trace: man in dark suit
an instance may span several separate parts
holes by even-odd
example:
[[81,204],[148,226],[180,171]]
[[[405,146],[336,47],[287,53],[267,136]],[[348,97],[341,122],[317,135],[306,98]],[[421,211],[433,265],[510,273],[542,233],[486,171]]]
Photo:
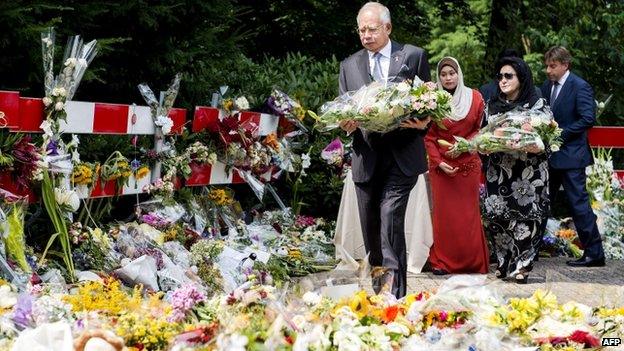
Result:
[[[410,120],[404,123],[400,129],[385,134],[370,132],[358,127],[357,121],[348,121],[341,123],[341,128],[353,135],[352,170],[358,201],[358,205],[365,245],[371,266],[385,268],[385,274],[377,276],[373,275],[373,287],[377,292],[385,285],[398,297],[405,296],[407,285],[406,277],[407,271],[406,243],[404,230],[405,212],[409,194],[420,174],[428,171],[423,138],[430,119],[421,120]],[[424,50],[415,46],[393,42],[389,38],[392,28],[389,9],[379,3],[369,2],[360,9],[357,18],[359,37],[364,48],[341,62],[339,82],[340,94],[356,90],[374,81],[397,82],[414,79],[416,75],[423,81],[430,81],[430,70]]]
[[592,267],[605,265],[605,260],[601,237],[596,224],[596,217],[591,208],[588,194],[586,190],[586,177],[585,168],[593,163],[593,157],[588,143],[587,132],[596,122],[593,92],[589,84],[569,70],[572,58],[567,49],[560,46],[554,46],[547,51],[544,58],[547,69],[548,80],[542,85],[542,95],[545,96],[550,105],[556,121],[563,130],[561,136],[563,143],[559,151],[552,154],[549,160],[551,204],[562,184],[569,203],[578,236],[584,248],[583,255],[580,259],[566,262],[571,266],[581,266]]

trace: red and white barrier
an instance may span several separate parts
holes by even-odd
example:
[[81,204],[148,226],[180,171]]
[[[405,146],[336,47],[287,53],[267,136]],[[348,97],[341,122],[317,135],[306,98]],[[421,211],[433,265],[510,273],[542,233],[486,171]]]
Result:
[[[155,135],[155,128],[149,107],[130,105],[90,102],[70,101],[66,104],[67,118],[60,126],[64,133],[86,134]],[[41,98],[20,97],[20,92],[0,91],[0,110],[6,114],[7,126],[13,132],[38,133],[42,132],[40,126],[44,118],[44,106]],[[214,166],[191,164],[192,174],[184,184],[188,186],[199,186],[223,184],[241,184],[246,182],[237,171],[225,172],[226,166],[218,161]],[[152,169],[149,175],[137,181],[132,176],[121,189],[117,189],[115,181],[109,181],[103,187],[99,181],[91,187],[82,185],[75,187],[81,198],[93,198],[142,193],[144,186],[150,183]],[[259,126],[259,135],[264,136],[274,133],[286,133],[293,130],[294,126],[284,118],[269,114],[245,111],[238,114],[240,121],[252,121]],[[195,111],[192,123],[192,132],[200,132],[205,130],[216,131],[219,118],[223,116],[221,110],[212,107],[198,106]],[[169,114],[174,123],[171,133],[180,134],[186,121],[186,109],[172,108]],[[9,177],[0,177],[0,187],[12,188]],[[269,172],[262,178],[267,181],[272,177]]]
[[[74,101],[70,101],[66,103],[67,120],[61,123],[61,129],[64,133],[85,134],[144,135],[154,135],[156,131],[149,106],[142,106]],[[20,97],[18,92],[0,91],[0,111],[5,112],[6,125],[12,132],[41,133],[40,126],[44,119],[44,106],[41,98]],[[126,184],[118,189],[115,181],[108,181],[103,187],[99,179],[94,186],[78,185],[75,189],[81,198],[92,198],[143,193],[143,188],[150,183],[152,170],[149,175],[138,180],[131,176]],[[186,109],[174,108],[170,110],[169,116],[174,122],[171,133],[180,134],[186,121]],[[0,186],[12,190],[16,190],[9,176],[2,176],[0,180]]]
[[[91,102],[71,101],[66,103],[67,120],[61,123],[62,133],[89,134],[119,134],[142,135],[155,135],[155,128],[149,107],[129,105]],[[0,91],[0,111],[5,112],[8,127],[13,131],[35,133],[41,132],[40,126],[44,118],[44,107],[42,99],[20,97],[18,92],[12,92]],[[172,133],[180,134],[186,120],[186,109],[172,108],[168,116],[174,121]]]

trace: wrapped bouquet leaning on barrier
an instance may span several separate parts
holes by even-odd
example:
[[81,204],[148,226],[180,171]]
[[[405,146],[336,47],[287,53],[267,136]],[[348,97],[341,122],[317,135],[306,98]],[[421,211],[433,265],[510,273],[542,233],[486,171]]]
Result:
[[419,80],[412,85],[407,81],[396,83],[386,83],[374,82],[355,91],[345,93],[334,100],[326,103],[321,107],[319,115],[309,112],[317,121],[317,127],[324,131],[337,128],[342,121],[351,120],[359,121],[360,127],[369,131],[385,133],[400,127],[401,123],[409,119],[416,118],[424,119],[428,116],[443,129],[441,121],[451,113],[451,104],[452,97],[448,92],[437,89],[435,83],[431,82],[424,83]]
[[466,152],[478,152],[486,154],[497,152],[511,152],[515,151],[522,152],[557,152],[561,144],[560,136],[562,131],[558,126],[548,105],[541,98],[531,109],[517,108],[510,111],[489,117],[487,126],[483,128],[471,139],[454,136],[455,143],[440,139],[438,144],[449,147],[448,154],[458,154]]

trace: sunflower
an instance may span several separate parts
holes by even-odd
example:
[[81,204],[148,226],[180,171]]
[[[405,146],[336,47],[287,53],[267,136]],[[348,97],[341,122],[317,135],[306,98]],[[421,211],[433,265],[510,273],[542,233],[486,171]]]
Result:
[[136,172],[135,176],[136,180],[139,180],[149,175],[150,171],[149,167],[145,166],[141,166]]

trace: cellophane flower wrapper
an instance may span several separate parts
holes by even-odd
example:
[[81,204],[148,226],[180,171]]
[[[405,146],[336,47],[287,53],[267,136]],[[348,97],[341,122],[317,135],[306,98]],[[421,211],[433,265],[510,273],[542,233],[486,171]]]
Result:
[[272,93],[267,100],[267,105],[271,111],[277,115],[285,118],[296,126],[300,130],[306,134],[308,130],[301,120],[305,115],[305,111],[300,104],[285,93],[277,89],[273,89]]
[[4,245],[4,252],[0,252],[6,254],[6,257],[15,262],[23,272],[28,273],[32,270],[27,261],[25,250],[26,248],[24,228],[25,213],[28,205],[27,198],[22,198],[3,190],[0,193],[0,236]]
[[158,99],[156,97],[154,93],[146,83],[139,84],[138,87],[140,93],[150,108],[155,125],[161,129],[164,135],[169,134],[173,125],[173,122],[169,116],[169,112],[173,106],[178,93],[181,79],[181,76],[178,72],[174,77],[167,90],[165,91],[162,102]]
[[390,83],[373,82],[353,92],[348,92],[321,106],[319,115],[317,119],[321,129],[326,131],[337,128],[342,120],[354,120],[360,122],[360,127],[368,131],[386,133],[399,128],[401,123],[409,119],[429,117],[440,126],[442,119],[451,114],[451,104],[452,97],[448,92],[438,89],[433,82],[421,83],[411,87],[410,82]]
[[340,138],[336,138],[331,142],[322,150],[321,155],[321,159],[325,160],[327,164],[338,167],[342,166],[344,159],[344,145]]
[[[543,151],[554,152],[558,151],[562,141],[560,137],[562,130],[558,126],[549,107],[541,99],[530,108],[517,107],[510,111],[488,117],[488,124],[477,133],[473,138],[469,139],[455,136],[455,143],[449,149],[460,153],[465,152],[493,153],[498,152],[525,152],[532,149],[537,149]],[[439,142],[448,146],[444,141]]]
[[140,284],[145,288],[154,291],[158,291],[159,289],[157,274],[157,264],[156,259],[148,255],[144,255],[135,259],[113,272],[125,283],[131,286],[133,286]]
[[139,204],[141,216],[140,218],[144,218],[143,222],[152,225],[149,221],[151,215],[154,219],[163,223],[173,224],[183,218],[187,213],[186,209],[180,204],[176,202],[171,203],[169,202],[163,203],[162,199],[156,199],[144,202]]
[[177,289],[186,284],[195,282],[187,275],[187,271],[181,266],[176,263],[165,254],[163,257],[164,264],[164,268],[157,270],[158,283],[161,291],[171,291]]

